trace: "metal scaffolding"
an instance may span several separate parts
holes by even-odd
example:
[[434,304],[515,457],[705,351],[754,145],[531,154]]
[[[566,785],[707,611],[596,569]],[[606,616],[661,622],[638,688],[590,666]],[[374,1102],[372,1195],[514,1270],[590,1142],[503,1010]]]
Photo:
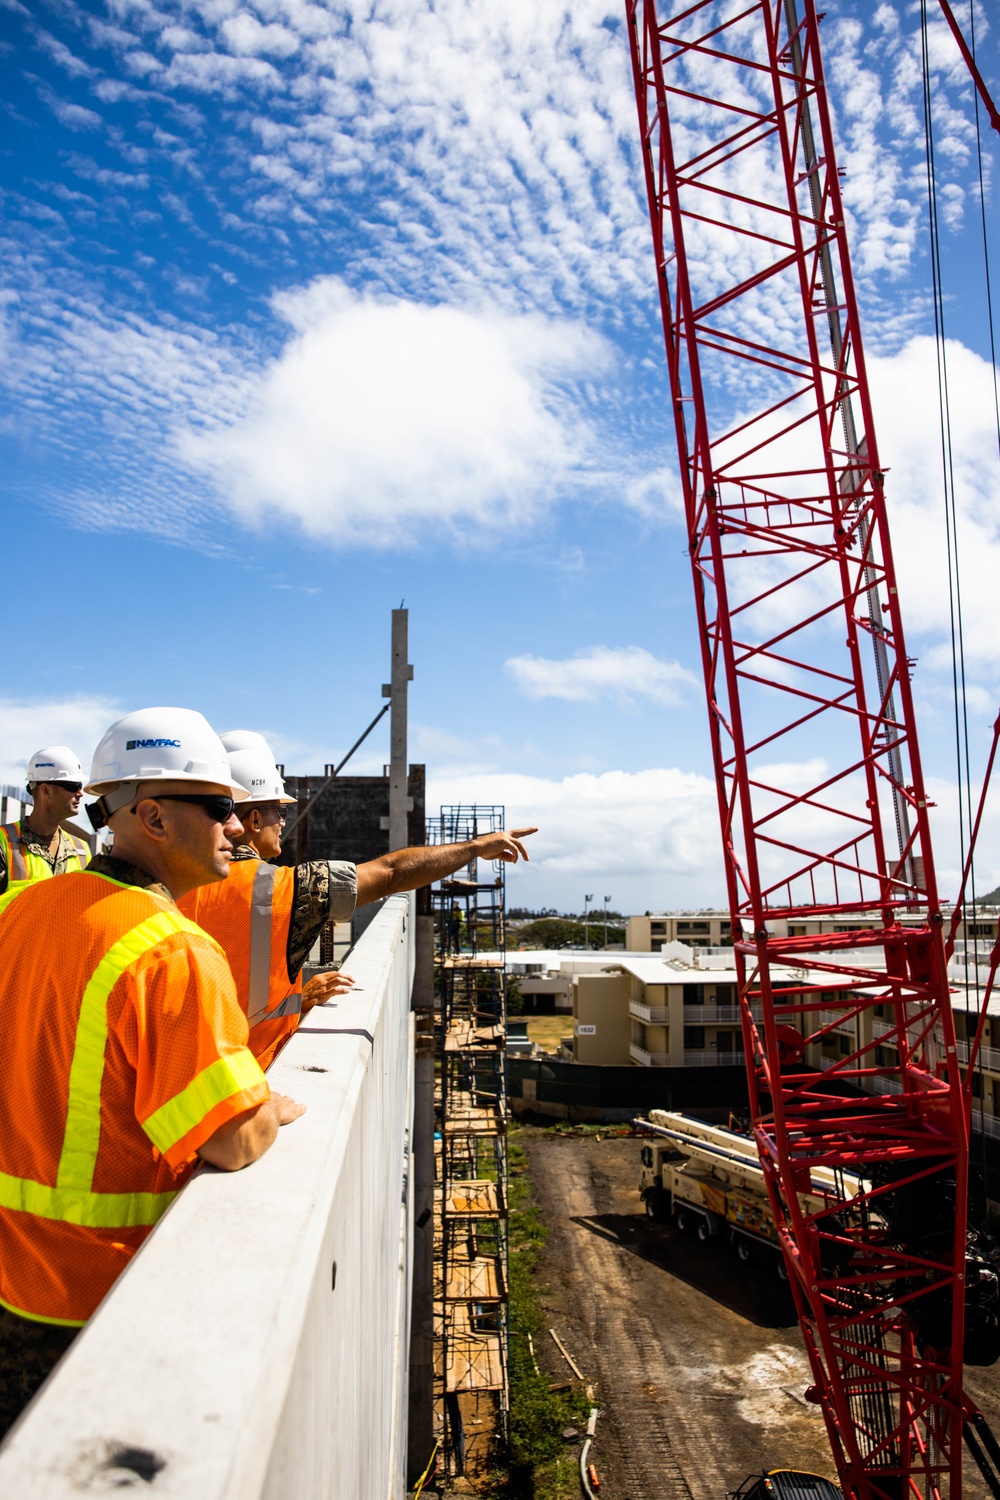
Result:
[[[449,1476],[486,1477],[496,1448],[506,1441],[508,1405],[507,1144],[505,926],[504,865],[499,861],[485,868],[475,859],[467,868],[432,888],[437,1004],[435,1255],[434,1313],[435,1335],[435,1414]],[[442,807],[438,818],[428,820],[428,842],[441,844],[468,840],[503,827],[503,807],[480,804]]]

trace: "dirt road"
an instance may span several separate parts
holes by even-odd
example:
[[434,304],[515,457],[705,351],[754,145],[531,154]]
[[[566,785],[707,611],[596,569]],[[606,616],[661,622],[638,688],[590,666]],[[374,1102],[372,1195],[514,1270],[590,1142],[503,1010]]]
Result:
[[[820,1411],[801,1400],[810,1376],[788,1293],[768,1269],[742,1266],[724,1246],[705,1247],[677,1233],[672,1225],[646,1224],[636,1190],[639,1146],[633,1138],[596,1139],[527,1131],[519,1136],[528,1153],[535,1194],[550,1232],[540,1267],[548,1318],[596,1391],[602,1411],[594,1453],[602,1481],[600,1500],[719,1500],[754,1470],[781,1465],[833,1475]],[[544,1367],[561,1380],[570,1374],[550,1339],[545,1339]]]

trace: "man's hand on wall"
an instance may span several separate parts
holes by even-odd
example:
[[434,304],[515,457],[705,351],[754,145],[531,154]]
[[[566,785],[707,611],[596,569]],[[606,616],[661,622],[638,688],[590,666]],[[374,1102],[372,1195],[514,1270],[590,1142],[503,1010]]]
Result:
[[345,994],[353,988],[354,982],[352,977],[342,971],[329,971],[314,975],[303,987],[302,996],[302,1014],[307,1014],[315,1005],[324,1003],[335,996]]

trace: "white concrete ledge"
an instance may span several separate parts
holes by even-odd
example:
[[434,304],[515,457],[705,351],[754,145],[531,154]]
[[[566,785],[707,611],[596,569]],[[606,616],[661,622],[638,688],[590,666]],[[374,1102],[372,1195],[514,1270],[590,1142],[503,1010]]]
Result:
[[342,1001],[312,1011],[270,1072],[273,1087],[306,1103],[308,1114],[283,1130],[265,1158],[239,1174],[203,1171],[185,1188],[0,1450],[0,1495],[53,1500],[126,1488],[195,1500],[397,1500],[405,1493],[406,1356],[409,1314],[409,1137],[412,1106],[412,1023],[410,1013],[415,927],[412,896],[389,899],[350,955],[348,969],[360,988]]

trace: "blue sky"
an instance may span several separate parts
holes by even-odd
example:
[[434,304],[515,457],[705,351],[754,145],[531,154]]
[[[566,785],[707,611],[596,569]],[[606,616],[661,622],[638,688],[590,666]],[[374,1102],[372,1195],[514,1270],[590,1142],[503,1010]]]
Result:
[[[579,908],[593,890],[626,910],[719,899],[723,893],[690,592],[624,30],[619,0],[450,0],[317,5],[301,0],[0,1],[3,56],[0,497],[10,620],[0,691],[0,775],[13,780],[38,742],[66,739],[86,758],[111,716],[152,702],[199,707],[219,729],[255,727],[270,735],[290,771],[309,772],[340,756],[378,707],[388,665],[389,611],[404,599],[411,612],[413,758],[427,761],[433,800],[476,796],[540,824],[535,862],[511,883],[514,900]],[[936,460],[916,8],[831,2],[823,32],[881,435],[897,485],[890,495],[926,760],[940,803],[939,864],[955,867],[940,485]],[[971,662],[973,732],[982,749],[1000,694],[998,471],[985,313],[971,86],[938,20],[931,32]],[[995,91],[1000,79],[997,31],[976,8],[980,62]],[[987,213],[994,227],[996,142],[984,125]],[[981,880],[1000,878],[1000,847],[990,833]],[[388,751],[376,737],[357,768],[377,770]]]

